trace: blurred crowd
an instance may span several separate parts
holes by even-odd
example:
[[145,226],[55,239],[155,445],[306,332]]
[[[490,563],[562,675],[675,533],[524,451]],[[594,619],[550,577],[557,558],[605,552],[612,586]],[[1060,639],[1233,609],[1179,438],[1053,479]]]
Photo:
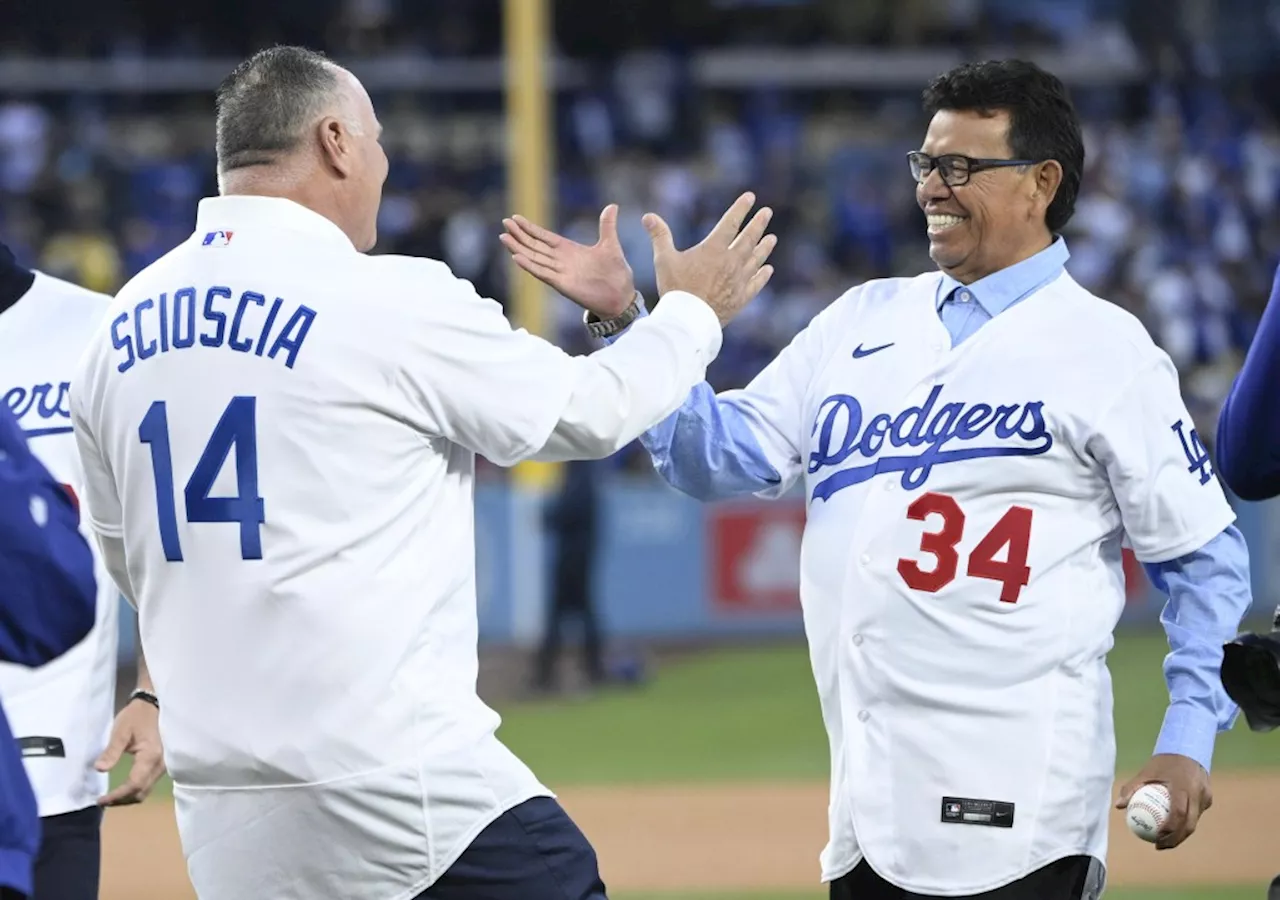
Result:
[[[1088,288],[1139,315],[1176,363],[1202,436],[1207,438],[1267,295],[1280,250],[1280,126],[1261,82],[1228,78],[1213,46],[1141,35],[1122,0],[922,0],[859,4],[818,0],[705,0],[665,4],[593,3],[557,20],[557,46],[593,65],[589,88],[561,93],[556,108],[555,226],[578,240],[595,241],[597,216],[605,202],[621,203],[621,237],[642,291],[654,297],[653,271],[641,213],[661,212],[684,244],[698,240],[736,193],[748,187],[776,211],[773,229],[781,238],[772,285],[730,329],[709,377],[719,389],[743,385],[820,309],[861,280],[929,269],[923,223],[904,158],[924,133],[917,92],[879,89],[693,90],[687,64],[690,47],[720,41],[758,44],[781,6],[807,7],[809,16],[776,19],[773,41],[793,45],[818,23],[827,39],[877,41],[914,46],[995,38],[1059,48],[1081,41],[1124,40],[1144,52],[1156,76],[1140,86],[1089,86],[1074,93],[1086,125],[1087,170],[1076,215],[1065,232],[1071,253],[1068,270]],[[121,96],[59,93],[0,97],[0,237],[31,265],[107,293],[189,234],[198,198],[215,192],[209,95]],[[508,210],[505,189],[505,129],[500,96],[388,92],[375,95],[391,160],[376,251],[441,257],[485,294],[503,300],[512,270],[495,237]],[[338,52],[496,53],[496,2],[282,1],[277,23],[251,32],[261,41],[302,35],[273,33],[293,21],[289,9],[328,10],[307,20],[315,43]],[[250,5],[222,0],[223,27],[197,35],[155,27],[92,32],[78,45],[51,44],[38,22],[22,36],[0,37],[9,52],[86,54],[240,52],[252,49],[219,39]],[[577,311],[563,298],[551,300],[564,345],[580,352]],[[684,40],[664,39],[653,6],[670,7],[666,25],[688,19]],[[621,42],[611,56],[584,37],[593,29]]]

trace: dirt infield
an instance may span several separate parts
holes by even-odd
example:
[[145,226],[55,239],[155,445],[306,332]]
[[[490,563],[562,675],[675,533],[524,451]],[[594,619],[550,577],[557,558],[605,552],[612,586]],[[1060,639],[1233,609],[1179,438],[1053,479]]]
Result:
[[[826,786],[807,783],[576,788],[562,792],[561,800],[598,848],[606,881],[612,890],[795,888],[817,887],[817,855],[825,840]],[[1280,774],[1223,774],[1214,777],[1215,804],[1187,845],[1172,852],[1159,852],[1130,835],[1118,817],[1113,820],[1109,866],[1112,885],[1224,884],[1265,881],[1280,872],[1280,829],[1274,825],[1280,798]],[[102,900],[189,900],[195,896],[187,882],[169,801],[155,801],[139,807],[109,811],[105,821]]]

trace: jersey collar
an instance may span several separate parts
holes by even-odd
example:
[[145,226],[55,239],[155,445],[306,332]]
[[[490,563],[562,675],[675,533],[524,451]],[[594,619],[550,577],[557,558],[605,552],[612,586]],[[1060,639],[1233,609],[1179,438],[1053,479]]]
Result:
[[[1058,276],[1070,257],[1064,238],[1058,236],[1049,247],[1022,261],[985,277],[967,286],[968,291],[990,316],[994,317],[1028,296]],[[936,297],[935,306],[938,310],[955,289],[966,286],[943,272]]]
[[354,246],[346,235],[329,219],[289,199],[255,195],[232,195],[203,198],[198,204],[195,239],[208,242],[215,236],[223,240],[231,240],[237,229],[284,230],[306,234],[322,241],[354,251]]

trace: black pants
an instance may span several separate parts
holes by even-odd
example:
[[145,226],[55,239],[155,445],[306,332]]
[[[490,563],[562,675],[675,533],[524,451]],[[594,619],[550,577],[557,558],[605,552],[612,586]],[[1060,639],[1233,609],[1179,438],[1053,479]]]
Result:
[[602,682],[604,678],[601,635],[590,595],[591,569],[591,554],[585,544],[585,539],[573,534],[561,535],[562,549],[556,554],[551,600],[543,639],[537,658],[535,681],[540,688],[552,687],[555,663],[560,651],[562,627],[567,619],[577,618],[581,623],[583,638],[583,664],[588,680],[594,684]]
[[[1092,858],[1085,856],[1063,858],[1040,869],[1017,881],[991,891],[965,897],[948,897],[947,900],[1096,900],[1096,894],[1085,895],[1089,886]],[[882,879],[864,860],[853,871],[832,883],[830,889],[830,900],[922,900],[931,896],[907,892]]]
[[34,900],[97,900],[100,874],[102,808],[91,807],[78,811],[41,818],[42,838],[34,869]]
[[554,798],[540,797],[525,802],[506,812],[483,831],[439,880],[415,900],[606,900],[606,888],[600,877],[595,850]]

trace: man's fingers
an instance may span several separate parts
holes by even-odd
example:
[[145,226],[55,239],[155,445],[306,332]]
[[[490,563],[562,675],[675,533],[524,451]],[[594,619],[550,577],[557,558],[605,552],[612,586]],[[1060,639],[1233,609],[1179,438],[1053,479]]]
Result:
[[1141,784],[1137,779],[1133,779],[1121,786],[1115,808],[1120,809],[1125,809],[1133,795]]
[[563,239],[554,232],[533,223],[518,214],[511,218],[520,228],[536,239],[546,243],[554,249]]
[[669,253],[675,251],[671,230],[665,221],[658,215],[654,213],[648,213],[643,218],[643,223],[650,236],[655,253]]
[[129,742],[128,733],[122,732],[113,735],[107,747],[95,762],[95,769],[100,772],[107,772],[117,764]]
[[764,237],[756,246],[750,261],[750,265],[752,269],[757,269],[764,265],[777,245],[777,237],[771,234]]
[[748,213],[754,204],[756,199],[753,192],[744,192],[727,210],[708,236],[709,240],[713,239],[723,246],[728,246],[737,236]]
[[520,245],[509,237],[505,235],[500,235],[499,239],[512,256],[521,256],[553,272],[563,272],[562,262],[550,253]]
[[517,266],[530,275],[545,283],[551,283],[559,277],[557,272],[535,261],[523,254],[513,255],[513,260]]
[[601,243],[619,243],[617,228],[617,221],[619,208],[617,204],[608,204],[601,213],[599,224],[599,238]]
[[764,207],[755,214],[747,225],[733,241],[729,247],[734,248],[754,248],[760,243],[768,224],[773,214],[772,208]]
[[1158,849],[1169,849],[1178,845],[1187,835],[1186,827],[1190,806],[1190,797],[1186,791],[1179,789],[1172,789],[1170,793],[1170,813],[1159,833],[1156,845]]
[[747,297],[748,301],[758,295],[763,288],[767,285],[774,273],[774,268],[770,265],[764,265],[751,279],[748,283],[747,288]]
[[499,238],[507,247],[509,242],[527,250],[548,253],[552,252],[552,248],[548,243],[537,238],[521,228],[514,220],[504,220],[507,235],[500,235]]

